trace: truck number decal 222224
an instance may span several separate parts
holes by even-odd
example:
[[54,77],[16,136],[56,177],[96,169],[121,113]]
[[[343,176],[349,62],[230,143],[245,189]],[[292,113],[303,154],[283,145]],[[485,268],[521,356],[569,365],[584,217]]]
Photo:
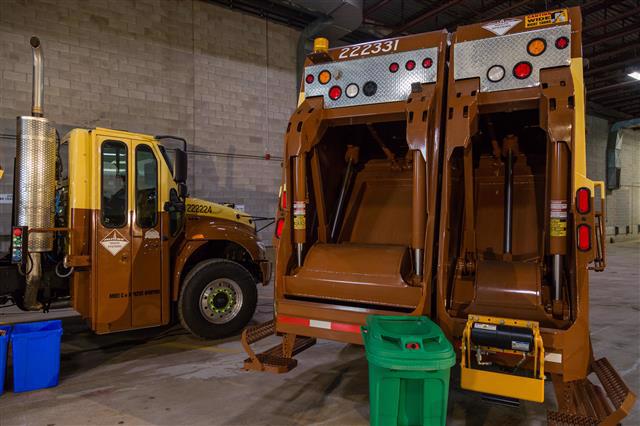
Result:
[[194,204],[191,204],[187,205],[187,213],[207,213],[212,214],[213,210],[211,206]]

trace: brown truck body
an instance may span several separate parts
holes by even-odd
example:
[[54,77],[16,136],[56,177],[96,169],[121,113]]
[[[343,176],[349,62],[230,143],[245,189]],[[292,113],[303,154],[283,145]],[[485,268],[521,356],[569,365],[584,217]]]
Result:
[[[589,337],[589,269],[604,270],[604,185],[586,177],[585,98],[582,72],[581,19],[578,7],[459,27],[455,33],[437,32],[376,42],[394,48],[363,60],[362,52],[374,52],[375,42],[329,50],[317,49],[307,59],[300,104],[290,120],[285,138],[284,185],[278,215],[274,321],[246,330],[242,340],[250,357],[245,361],[245,369],[285,372],[297,365],[292,357],[321,338],[361,344],[360,328],[369,314],[428,315],[437,321],[459,352],[462,388],[509,398],[543,402],[545,378],[550,375],[555,385],[559,411],[549,413],[550,424],[614,424],[627,414],[636,399],[606,359],[594,360]],[[250,344],[272,333],[283,333],[283,344],[260,354],[253,353]],[[349,87],[365,90],[369,79],[376,82],[389,97],[376,98]],[[423,64],[438,71],[428,76],[414,73]],[[586,378],[595,371],[605,391]],[[435,49],[436,54],[425,55],[425,49]],[[405,96],[397,96],[405,83]]]

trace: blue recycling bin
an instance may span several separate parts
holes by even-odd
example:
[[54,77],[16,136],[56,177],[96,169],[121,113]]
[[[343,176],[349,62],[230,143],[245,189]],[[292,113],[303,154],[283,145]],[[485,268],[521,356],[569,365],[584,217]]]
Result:
[[18,324],[14,326],[11,334],[13,369],[14,392],[23,392],[56,386],[59,380],[61,339],[62,333],[62,322],[57,320],[39,322]]
[[2,395],[4,388],[5,377],[6,377],[5,373],[7,365],[7,352],[8,344],[11,332],[11,326],[6,326],[0,325],[0,395]]

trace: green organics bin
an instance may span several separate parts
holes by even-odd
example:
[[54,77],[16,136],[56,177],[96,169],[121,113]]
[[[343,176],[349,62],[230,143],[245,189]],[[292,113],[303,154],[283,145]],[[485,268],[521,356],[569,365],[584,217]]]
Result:
[[451,344],[437,325],[427,317],[403,316],[379,316],[375,315],[367,317],[367,325],[361,328],[369,367],[370,409],[370,425],[445,425],[446,420],[450,371],[456,360],[455,353]]

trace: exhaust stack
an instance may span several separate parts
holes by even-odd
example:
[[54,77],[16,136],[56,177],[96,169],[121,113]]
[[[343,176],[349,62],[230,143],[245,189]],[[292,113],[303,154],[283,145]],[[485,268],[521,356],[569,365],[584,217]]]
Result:
[[32,47],[33,59],[32,102],[32,111],[31,115],[34,117],[43,117],[44,81],[44,60],[40,41],[38,37],[33,36],[30,40],[30,43]]
[[[37,228],[52,228],[54,224],[56,150],[56,141],[55,130],[43,115],[44,61],[40,40],[36,37],[30,39],[33,55],[33,75],[32,116],[17,116],[17,129],[14,196],[15,220],[17,226],[26,226],[30,229]],[[24,305],[29,309],[39,309],[37,298],[38,287],[42,277],[41,258],[40,253],[51,251],[53,247],[53,232],[32,232],[28,240],[28,251],[29,255],[26,270],[26,284]]]

